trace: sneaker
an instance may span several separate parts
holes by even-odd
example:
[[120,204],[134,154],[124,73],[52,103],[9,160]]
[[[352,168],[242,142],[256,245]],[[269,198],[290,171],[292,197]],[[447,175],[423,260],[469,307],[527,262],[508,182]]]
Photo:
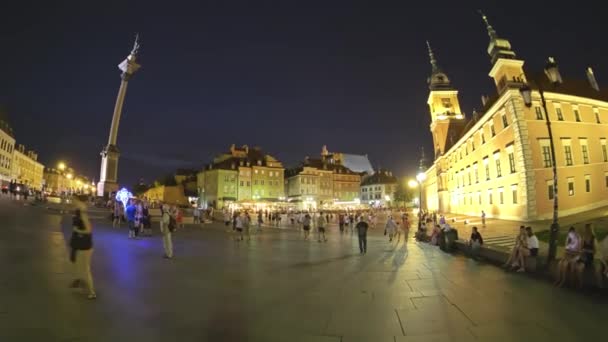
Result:
[[97,297],[95,293],[92,293],[88,295],[87,298],[87,299],[92,300],[96,299]]
[[521,267],[515,272],[521,273],[525,272],[525,269],[522,267]]

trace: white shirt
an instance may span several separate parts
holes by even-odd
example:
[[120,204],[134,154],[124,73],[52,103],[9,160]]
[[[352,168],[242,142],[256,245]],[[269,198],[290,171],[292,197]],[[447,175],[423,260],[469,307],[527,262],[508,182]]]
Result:
[[535,235],[532,236],[527,238],[527,243],[528,249],[538,249],[539,247],[539,242],[537,237]]
[[568,236],[567,240],[566,249],[568,251],[578,252],[579,250],[580,244],[578,235],[575,233],[569,233]]

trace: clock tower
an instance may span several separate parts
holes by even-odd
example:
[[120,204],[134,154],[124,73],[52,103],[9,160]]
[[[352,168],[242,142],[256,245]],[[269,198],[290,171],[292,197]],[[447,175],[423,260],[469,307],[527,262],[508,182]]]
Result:
[[428,81],[430,93],[427,102],[429,106],[431,117],[430,129],[433,137],[435,159],[444,154],[458,139],[459,135],[465,124],[465,119],[464,115],[461,111],[458,96],[458,90],[453,88],[448,77],[439,67],[434,54],[428,41],[426,41],[432,69]]

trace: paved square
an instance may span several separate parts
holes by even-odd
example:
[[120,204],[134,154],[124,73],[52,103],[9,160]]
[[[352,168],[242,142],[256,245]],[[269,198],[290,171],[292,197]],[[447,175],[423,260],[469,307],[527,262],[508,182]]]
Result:
[[356,237],[330,229],[329,242],[303,241],[297,230],[267,228],[250,242],[235,243],[221,225],[213,224],[202,228],[188,227],[174,234],[176,259],[162,259],[162,243],[156,227],[154,237],[134,241],[127,239],[127,228],[113,229],[100,217],[94,220],[95,246],[93,257],[93,274],[99,298],[89,302],[80,291],[67,288],[73,276],[66,243],[70,228],[68,216],[0,198],[0,261],[4,274],[0,279],[0,341],[313,341],[317,342],[386,341],[555,341],[601,340],[605,330],[603,323],[608,315],[605,298],[553,287],[549,284],[523,275],[507,273],[493,266],[473,261],[462,256],[445,254],[435,247],[409,240],[407,244],[389,244],[379,228],[371,232],[368,255],[360,256]]

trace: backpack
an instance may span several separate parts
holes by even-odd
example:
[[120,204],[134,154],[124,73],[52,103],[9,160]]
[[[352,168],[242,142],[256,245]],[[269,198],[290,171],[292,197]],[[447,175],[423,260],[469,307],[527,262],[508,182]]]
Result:
[[170,222],[169,220],[168,228],[170,232],[174,232],[176,229],[176,221],[174,217],[170,217]]

